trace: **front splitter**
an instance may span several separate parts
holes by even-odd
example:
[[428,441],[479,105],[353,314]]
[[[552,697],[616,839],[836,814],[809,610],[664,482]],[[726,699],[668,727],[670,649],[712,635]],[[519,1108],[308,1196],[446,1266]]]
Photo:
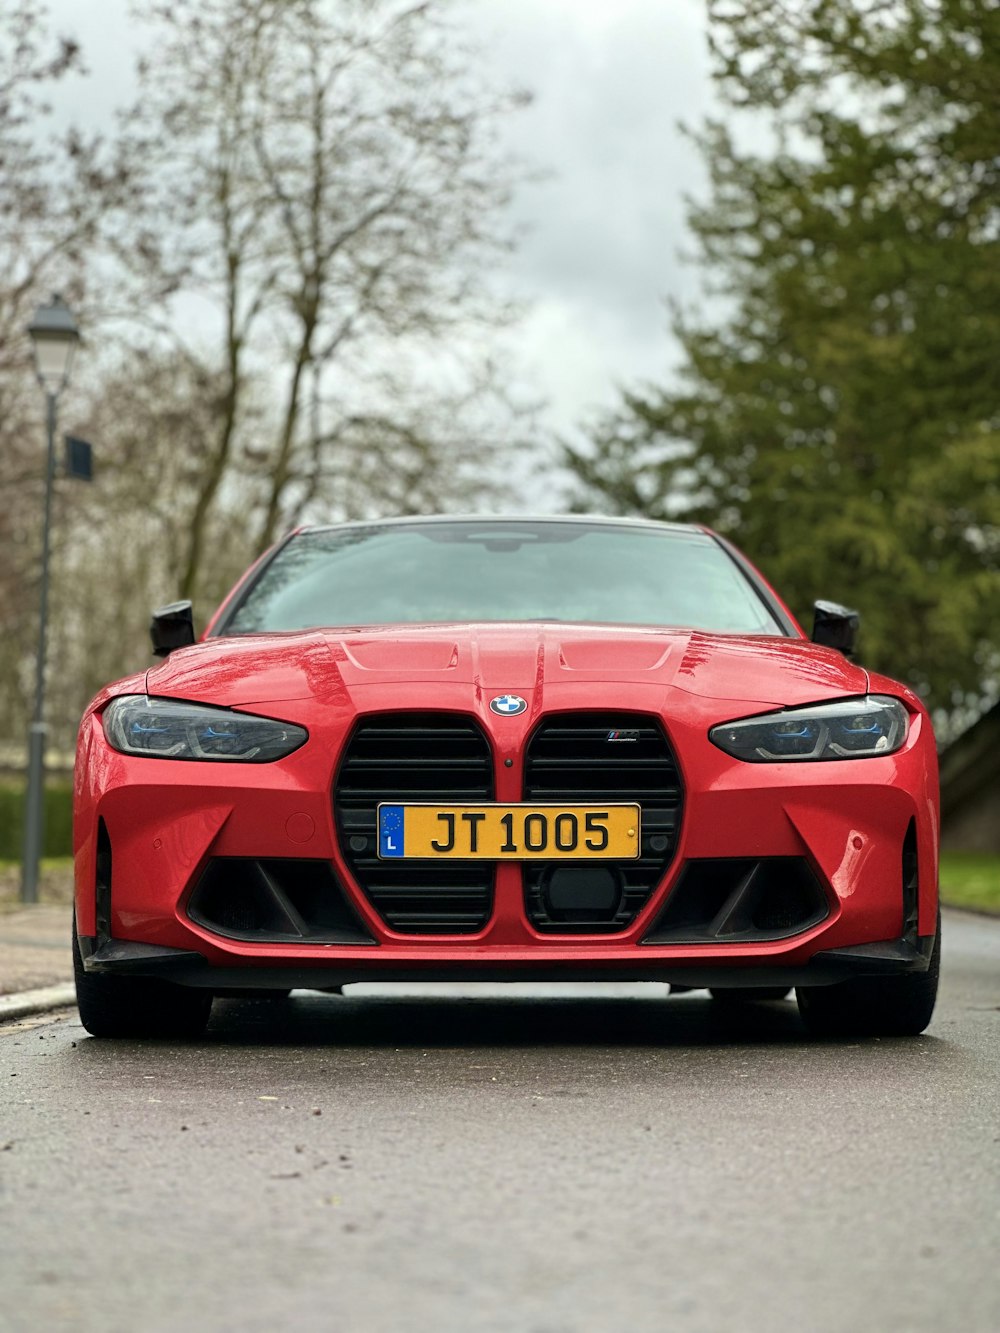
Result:
[[356,982],[662,982],[690,988],[825,986],[859,977],[889,976],[923,972],[928,968],[936,936],[920,936],[914,941],[898,939],[817,952],[806,964],[779,966],[742,961],[697,963],[642,959],[586,962],[484,964],[478,961],[439,963],[376,963],[370,955],[356,964],[340,959],[330,963],[308,963],[217,966],[197,952],[138,942],[79,936],[79,945],[85,971],[139,978],[154,978],[219,992],[236,988],[268,990],[302,989],[331,990]]

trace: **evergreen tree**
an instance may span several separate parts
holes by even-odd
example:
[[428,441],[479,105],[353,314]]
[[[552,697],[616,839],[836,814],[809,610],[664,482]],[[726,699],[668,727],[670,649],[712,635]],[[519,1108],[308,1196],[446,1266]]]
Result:
[[724,0],[710,0],[716,84],[727,107],[765,117],[773,133],[770,152],[746,152],[726,123],[710,123],[698,136],[711,176],[709,199],[688,217],[714,298],[701,313],[673,309],[673,328],[684,354],[678,382],[629,397],[587,451],[568,451],[582,507],[695,518],[734,535],[782,589],[802,618],[817,595],[853,602],[864,612],[862,652],[867,665],[910,679],[939,706],[952,709],[978,693],[996,670],[1000,638],[1000,89],[1000,4],[995,0]]

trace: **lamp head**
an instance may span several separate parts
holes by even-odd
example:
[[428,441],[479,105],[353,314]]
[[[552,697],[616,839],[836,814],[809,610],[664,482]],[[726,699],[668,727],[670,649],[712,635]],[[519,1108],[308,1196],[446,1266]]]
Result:
[[39,306],[28,330],[32,340],[37,378],[48,393],[58,394],[68,381],[74,354],[80,335],[72,314],[58,293],[49,304]]

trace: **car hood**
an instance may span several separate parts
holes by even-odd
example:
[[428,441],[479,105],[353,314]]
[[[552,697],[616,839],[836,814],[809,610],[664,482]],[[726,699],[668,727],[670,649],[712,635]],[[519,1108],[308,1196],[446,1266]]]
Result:
[[[603,686],[647,687],[640,691],[677,690],[705,698],[787,706],[866,692],[868,674],[840,654],[800,639],[703,633],[696,631],[530,623],[447,626],[399,626],[212,638],[176,652],[146,675],[149,694],[206,701],[236,707],[305,699],[356,708],[417,706],[406,699],[406,686],[414,687],[424,707],[428,696],[451,708],[467,703],[479,711],[493,695],[516,692],[531,697],[533,713],[539,711],[546,694],[552,707],[561,695],[579,707],[580,686],[597,696]],[[370,691],[382,687],[389,702],[375,704]]]

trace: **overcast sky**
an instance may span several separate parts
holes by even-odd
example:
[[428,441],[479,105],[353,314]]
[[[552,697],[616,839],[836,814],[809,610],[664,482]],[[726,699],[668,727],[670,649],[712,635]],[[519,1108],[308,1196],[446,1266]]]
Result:
[[534,92],[535,102],[512,127],[515,143],[554,173],[549,181],[521,193],[518,216],[530,229],[513,267],[516,281],[534,303],[525,334],[532,360],[544,368],[543,382],[555,422],[564,427],[598,404],[614,401],[616,384],[661,376],[671,358],[663,301],[667,294],[692,294],[694,276],[679,265],[678,252],[684,240],[683,194],[699,187],[702,177],[696,153],[676,128],[680,118],[698,120],[710,104],[702,0],[473,0],[468,5],[485,37],[484,46],[501,77],[518,79]]
[[[510,124],[511,146],[552,174],[545,182],[525,188],[516,205],[516,219],[528,229],[520,251],[511,261],[511,284],[530,304],[522,344],[525,362],[536,368],[537,388],[549,402],[548,421],[563,431],[617,397],[616,387],[662,376],[673,358],[662,300],[668,294],[694,295],[693,273],[680,267],[677,252],[684,242],[683,194],[702,185],[697,155],[676,130],[679,118],[697,122],[710,105],[704,33],[704,0],[458,0],[497,81],[527,87],[536,100]],[[60,92],[58,114],[86,127],[109,125],[114,107],[128,101],[135,43],[128,19],[128,0],[48,0],[56,28],[80,37],[92,76]]]

